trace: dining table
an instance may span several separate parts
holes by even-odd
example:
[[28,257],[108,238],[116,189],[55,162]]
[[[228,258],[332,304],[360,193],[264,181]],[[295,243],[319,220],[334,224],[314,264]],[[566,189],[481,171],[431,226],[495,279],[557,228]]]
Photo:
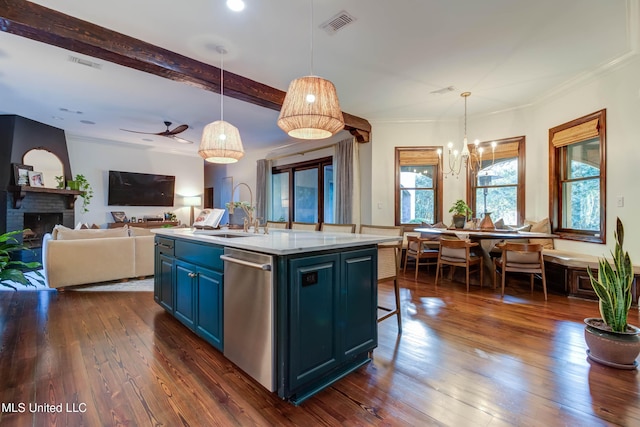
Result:
[[481,243],[491,240],[501,240],[522,239],[527,241],[532,238],[537,239],[554,239],[559,236],[551,233],[523,231],[519,230],[499,229],[467,229],[449,228],[421,227],[413,230],[421,233],[421,237],[433,237],[434,235],[456,237],[462,240],[467,240],[478,243],[478,247],[482,254],[485,271],[492,282],[492,285],[495,289],[495,283],[493,283],[493,264],[490,253],[491,249],[488,245]]

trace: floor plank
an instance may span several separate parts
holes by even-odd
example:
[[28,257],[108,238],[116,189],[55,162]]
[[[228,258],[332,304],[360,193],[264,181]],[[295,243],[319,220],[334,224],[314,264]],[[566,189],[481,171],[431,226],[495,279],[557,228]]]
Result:
[[[531,293],[527,286],[510,285],[504,298],[492,288],[473,286],[468,294],[463,283],[444,279],[436,289],[433,283],[433,272],[422,272],[414,282],[411,268],[401,280],[403,334],[398,336],[395,318],[379,323],[379,346],[374,352],[373,361],[297,407],[268,392],[158,306],[149,292],[0,292],[0,402],[26,405],[25,412],[10,412],[8,405],[0,415],[0,426],[43,425],[191,425],[367,426],[374,425],[495,426],[531,425],[560,426],[640,425],[640,388],[638,371],[621,371],[597,365],[586,358],[582,318],[598,315],[596,303],[550,294],[546,303],[539,289]],[[63,413],[29,412],[29,404],[64,404]],[[394,303],[390,285],[381,285],[380,298],[386,303]],[[638,309],[630,312],[629,323],[640,325]],[[87,411],[70,412],[68,407]]]

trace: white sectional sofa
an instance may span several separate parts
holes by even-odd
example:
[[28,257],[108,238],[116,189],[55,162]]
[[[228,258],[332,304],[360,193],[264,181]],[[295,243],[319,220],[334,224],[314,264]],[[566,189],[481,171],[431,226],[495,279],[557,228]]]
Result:
[[45,235],[43,242],[42,260],[45,276],[50,288],[62,288],[78,285],[149,276],[154,274],[154,236],[151,231],[143,228],[88,229],[74,230],[61,226],[57,226],[52,233]]

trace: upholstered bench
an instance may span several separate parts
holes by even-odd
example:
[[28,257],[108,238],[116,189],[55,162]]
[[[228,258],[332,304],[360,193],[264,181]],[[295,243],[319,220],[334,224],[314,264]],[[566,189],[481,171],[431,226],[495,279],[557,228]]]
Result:
[[[591,269],[595,275],[599,267],[599,261],[600,257],[569,251],[554,249],[544,249],[543,254],[545,262],[545,269],[548,286],[556,291],[561,292],[576,297],[594,299],[598,299],[591,285],[589,276],[587,272],[587,267]],[[640,275],[640,267],[634,266],[634,273],[635,278],[632,287],[632,299],[634,303],[638,303],[637,284],[637,280]]]

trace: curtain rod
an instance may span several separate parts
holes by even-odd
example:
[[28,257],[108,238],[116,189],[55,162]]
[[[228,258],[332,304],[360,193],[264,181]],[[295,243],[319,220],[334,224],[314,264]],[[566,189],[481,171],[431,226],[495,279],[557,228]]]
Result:
[[304,154],[321,150],[332,147],[336,147],[337,143],[333,143],[331,144],[306,150],[299,152],[270,157],[266,157],[266,160],[276,160],[284,158],[289,157],[300,155],[304,155]]

